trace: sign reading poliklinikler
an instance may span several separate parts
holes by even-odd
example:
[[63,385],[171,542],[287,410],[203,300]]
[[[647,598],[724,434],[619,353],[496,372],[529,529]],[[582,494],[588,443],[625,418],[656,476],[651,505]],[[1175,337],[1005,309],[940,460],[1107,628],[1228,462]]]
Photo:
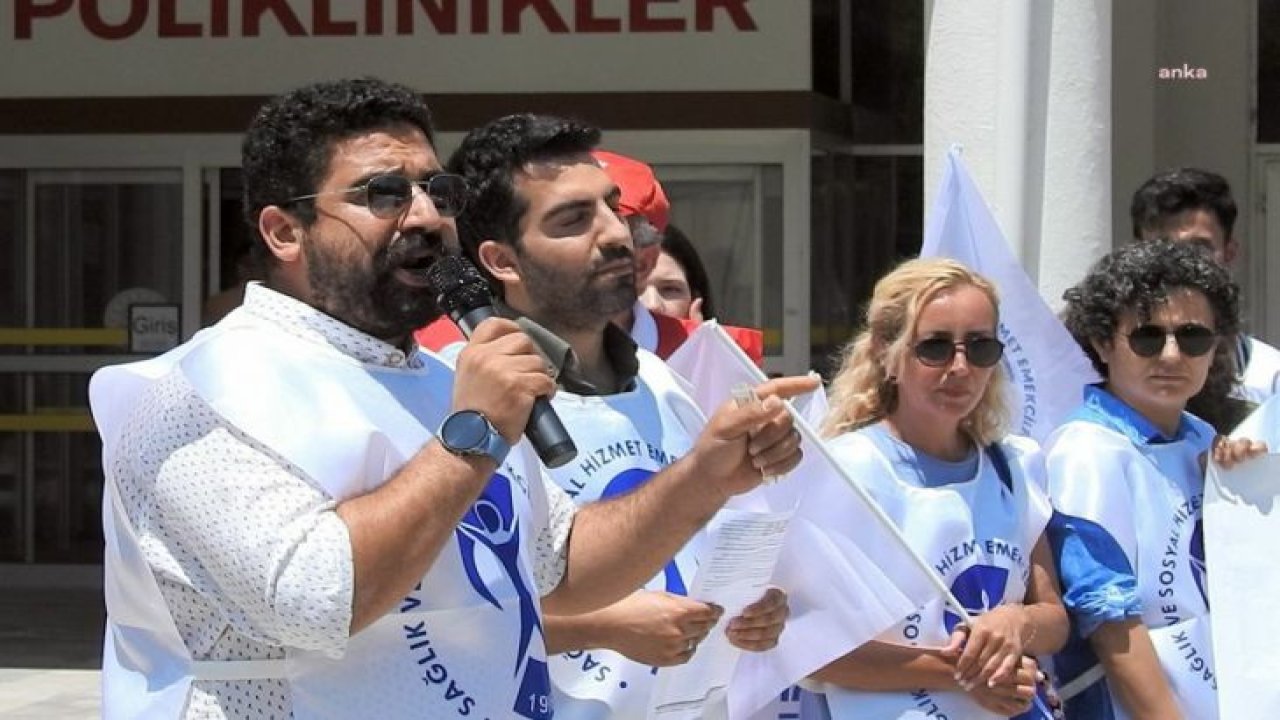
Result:
[[0,73],[0,98],[157,97],[269,95],[316,80],[370,74],[432,93],[638,92],[659,91],[808,91],[813,83],[809,66],[810,0],[207,0],[9,0],[0,14],[0,42],[9,68],[40,68],[39,72]]

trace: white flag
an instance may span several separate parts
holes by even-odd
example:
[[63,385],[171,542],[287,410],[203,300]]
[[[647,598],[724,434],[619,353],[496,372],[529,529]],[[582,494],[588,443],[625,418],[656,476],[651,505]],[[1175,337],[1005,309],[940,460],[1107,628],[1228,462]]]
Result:
[[1039,294],[1011,251],[973,180],[953,148],[949,153],[943,180],[926,227],[921,257],[950,257],[994,282],[1001,296],[999,337],[1006,344],[1003,362],[1011,390],[1011,431],[1042,441],[1081,403],[1083,385],[1100,381],[1085,354]]
[[[921,606],[947,592],[930,567],[911,551],[893,524],[865,494],[860,494],[830,457],[815,429],[827,407],[822,390],[792,402],[797,430],[801,433],[804,456],[801,465],[781,480],[734,499],[736,510],[781,511],[800,506],[788,529],[773,581],[788,593],[791,614],[776,649],[766,653],[742,653],[729,688],[729,718],[747,718],[798,681],[883,632]],[[708,415],[731,397],[731,389],[740,382],[755,386],[767,379],[716,323],[702,324],[668,360],[671,367],[693,385],[695,399]],[[813,499],[834,494],[841,508],[854,507],[856,511],[840,517],[838,522],[812,520],[824,504]],[[845,492],[863,501],[849,503]]]
[[1280,453],[1280,396],[1273,397],[1241,423],[1231,436],[1265,441],[1272,453],[1225,470],[1212,463],[1206,480],[1204,518],[1205,558],[1211,558],[1207,569],[1208,589],[1219,717],[1235,720],[1274,718],[1280,711],[1280,652],[1280,618],[1275,611],[1275,599],[1280,593],[1280,578],[1275,571],[1275,561],[1268,549],[1280,534]]

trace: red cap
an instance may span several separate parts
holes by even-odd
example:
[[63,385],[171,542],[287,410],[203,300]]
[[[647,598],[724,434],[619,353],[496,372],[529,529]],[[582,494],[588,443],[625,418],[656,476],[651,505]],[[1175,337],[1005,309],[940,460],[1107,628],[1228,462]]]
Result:
[[647,164],[629,157],[606,151],[596,150],[592,154],[621,191],[620,210],[623,216],[639,214],[643,216],[660,231],[664,231],[668,223],[670,206],[666,196],[651,167]]

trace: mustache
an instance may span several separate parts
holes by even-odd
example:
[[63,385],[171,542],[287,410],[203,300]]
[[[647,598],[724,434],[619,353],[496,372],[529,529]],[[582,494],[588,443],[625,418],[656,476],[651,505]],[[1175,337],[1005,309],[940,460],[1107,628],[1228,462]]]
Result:
[[615,264],[620,260],[628,260],[634,262],[634,252],[629,248],[621,246],[609,246],[601,249],[599,260],[594,263],[592,270],[595,271],[605,266]]
[[449,253],[448,243],[444,235],[439,232],[418,230],[411,230],[397,235],[385,247],[382,253],[384,261],[394,263],[397,259],[417,257],[425,255],[444,255]]

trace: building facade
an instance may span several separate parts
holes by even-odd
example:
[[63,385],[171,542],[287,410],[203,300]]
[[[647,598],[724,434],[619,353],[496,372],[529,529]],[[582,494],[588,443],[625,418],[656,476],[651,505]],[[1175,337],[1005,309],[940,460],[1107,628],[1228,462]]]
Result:
[[[87,379],[96,368],[157,353],[198,331],[206,298],[235,283],[235,258],[251,238],[240,217],[239,141],[254,110],[264,98],[309,81],[368,74],[403,83],[425,94],[440,128],[439,152],[446,157],[467,129],[505,113],[529,111],[573,115],[605,128],[605,147],[652,162],[672,199],[672,221],[688,233],[707,260],[722,321],[764,328],[768,371],[791,372],[828,367],[831,356],[850,336],[876,277],[919,249],[926,194],[926,51],[944,0],[239,0],[15,0],[0,11],[0,43],[7,51],[0,77],[0,566],[0,578],[78,571],[94,577],[101,557],[101,449],[87,410]],[[1280,277],[1280,250],[1264,255],[1267,222],[1252,199],[1280,189],[1279,134],[1253,130],[1254,90],[1280,77],[1263,71],[1279,54],[1253,29],[1278,13],[1272,0],[1234,0],[1228,10],[1125,0],[1112,13],[1113,207],[1127,206],[1127,192],[1153,169],[1192,161],[1224,170],[1242,198],[1255,326],[1280,336],[1280,311],[1267,316],[1257,301],[1266,277]],[[1207,68],[1208,79],[1161,86],[1158,71],[1184,62]],[[953,70],[956,84],[984,82],[960,67]],[[1207,25],[1226,28],[1211,37],[1196,34]]]

